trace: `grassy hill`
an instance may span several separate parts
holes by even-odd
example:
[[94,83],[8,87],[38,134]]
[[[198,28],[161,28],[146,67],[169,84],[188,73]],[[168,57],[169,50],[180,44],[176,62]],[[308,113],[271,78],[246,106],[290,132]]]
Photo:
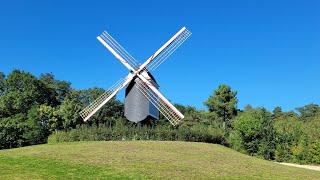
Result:
[[218,145],[201,143],[181,142],[127,141],[102,141],[100,142],[81,142],[54,144],[47,144],[0,151],[0,179],[44,179],[89,178],[93,179],[102,178],[132,178],[147,179],[151,178],[160,179],[189,179],[200,178],[204,179],[208,178],[231,179],[265,178],[270,179],[320,179],[320,172],[309,170],[286,166],[244,155],[225,147]]

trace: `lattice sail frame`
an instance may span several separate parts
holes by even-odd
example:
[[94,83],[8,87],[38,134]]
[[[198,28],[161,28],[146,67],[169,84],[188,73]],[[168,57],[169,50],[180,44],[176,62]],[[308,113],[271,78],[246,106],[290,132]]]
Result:
[[96,112],[105,104],[116,95],[116,93],[122,89],[125,86],[132,80],[132,77],[130,73],[126,78],[122,78],[119,80],[106,91],[97,98],[81,111],[80,112],[80,116],[86,121]]
[[174,127],[176,125],[184,118],[180,116],[180,115],[170,108],[170,106],[168,105],[156,94],[143,82],[139,79],[137,79],[136,82],[138,88],[143,95],[160,111],[169,121]]
[[99,36],[97,38],[122,64],[130,70],[128,76],[118,81],[99,97],[80,112],[81,117],[86,121],[94,114],[105,104],[116,95],[117,91],[118,92],[132,81],[135,76],[139,76],[136,79],[136,83],[141,93],[163,114],[169,121],[173,126],[177,125],[184,117],[182,113],[177,110],[144,76],[143,73],[149,71],[153,71],[171,55],[192,33],[183,27],[170,39],[151,56],[141,65],[123,48],[112,36],[105,31]]
[[148,70],[146,71],[152,71],[156,69],[161,64],[179,47],[181,46],[183,42],[184,42],[190,37],[192,33],[189,30],[185,29],[170,43],[170,45],[165,48],[154,58],[153,59],[151,63],[147,65],[146,69]]

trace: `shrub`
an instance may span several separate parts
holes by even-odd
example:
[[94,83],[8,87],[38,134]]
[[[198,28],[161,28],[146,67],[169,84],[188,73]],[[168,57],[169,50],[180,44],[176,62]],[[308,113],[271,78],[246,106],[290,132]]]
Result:
[[310,147],[310,151],[311,163],[313,163],[320,164],[320,140],[315,141],[317,142],[312,143]]
[[273,122],[271,115],[268,111],[263,108],[259,108],[255,109],[249,109],[245,111],[234,119],[234,129],[236,133],[241,139],[244,148],[248,154],[260,156],[266,159],[274,159],[275,147],[275,132]]
[[198,142],[215,143],[224,145],[228,146],[228,143],[224,136],[224,132],[220,129],[208,126],[195,126],[191,128],[183,127],[182,126],[177,128],[162,126],[153,127],[139,126],[135,126],[129,127],[122,124],[119,124],[113,127],[107,125],[101,124],[98,126],[93,126],[83,125],[75,129],[64,131],[57,131],[51,134],[48,139],[48,143],[53,143],[75,141],[97,141],[120,140],[150,140],[173,141],[189,141]]

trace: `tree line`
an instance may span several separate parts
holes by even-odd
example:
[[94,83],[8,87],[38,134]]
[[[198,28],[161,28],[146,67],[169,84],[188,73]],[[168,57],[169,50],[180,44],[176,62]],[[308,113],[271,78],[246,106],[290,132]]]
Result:
[[88,122],[84,123],[79,114],[82,109],[105,91],[101,88],[92,88],[81,90],[74,89],[69,82],[55,79],[52,73],[43,74],[37,77],[27,72],[14,69],[9,75],[0,72],[0,149],[11,148],[49,142],[53,143],[65,141],[96,140],[175,140],[217,143],[230,147],[240,152],[270,160],[304,163],[320,163],[320,107],[316,104],[311,104],[286,112],[282,111],[281,107],[277,107],[271,112],[262,107],[253,108],[249,105],[242,109],[237,109],[237,92],[227,85],[220,85],[204,103],[208,110],[199,110],[194,107],[174,104],[186,117],[178,126],[173,127],[161,115],[159,120],[153,123],[133,123],[126,120],[123,111],[124,104],[114,98],[92,117]]
[[[49,73],[40,75],[38,78],[27,72],[17,70],[13,70],[9,75],[5,76],[4,73],[0,73],[0,149],[18,147],[36,144],[46,143],[48,137],[53,131],[66,130],[75,128],[84,122],[78,114],[88,103],[92,101],[105,91],[101,88],[92,88],[84,90],[77,90],[71,87],[70,83],[66,81],[62,81],[55,79],[54,75]],[[103,108],[99,113],[92,118],[93,120],[88,123],[95,124],[109,123],[122,116],[123,103],[113,98],[108,105]]]

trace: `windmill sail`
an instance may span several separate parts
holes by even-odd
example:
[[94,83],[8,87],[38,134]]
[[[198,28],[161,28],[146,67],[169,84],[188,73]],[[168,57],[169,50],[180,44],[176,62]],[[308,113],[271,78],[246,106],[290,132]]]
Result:
[[113,54],[122,64],[124,64],[129,70],[134,71],[136,67],[137,69],[138,64],[136,60],[121,46],[118,42],[114,40],[112,36],[110,36],[105,30],[101,35],[96,38]]
[[168,46],[167,46],[155,57],[153,59],[149,65],[148,63],[147,69],[148,71],[152,71],[154,70],[168,58],[177,48],[181,46],[184,41],[186,41],[191,34],[192,33],[185,28],[184,28],[178,36],[170,42]]
[[146,71],[151,71],[155,69],[175,51],[191,34],[190,30],[189,32],[185,27],[183,27],[171,38],[161,47],[152,55],[141,65],[137,71],[148,70]]
[[137,79],[137,84],[139,89],[144,96],[161,112],[169,121],[173,126],[177,125],[184,117],[181,112],[174,107],[156,88],[143,77],[139,76],[140,79]]
[[112,98],[116,95],[116,93],[129,83],[132,79],[133,78],[131,74],[130,74],[125,78],[121,79],[118,81],[106,91],[101,95],[94,101],[91,103],[85,108],[80,112],[80,116],[86,121],[96,112],[105,104]]

